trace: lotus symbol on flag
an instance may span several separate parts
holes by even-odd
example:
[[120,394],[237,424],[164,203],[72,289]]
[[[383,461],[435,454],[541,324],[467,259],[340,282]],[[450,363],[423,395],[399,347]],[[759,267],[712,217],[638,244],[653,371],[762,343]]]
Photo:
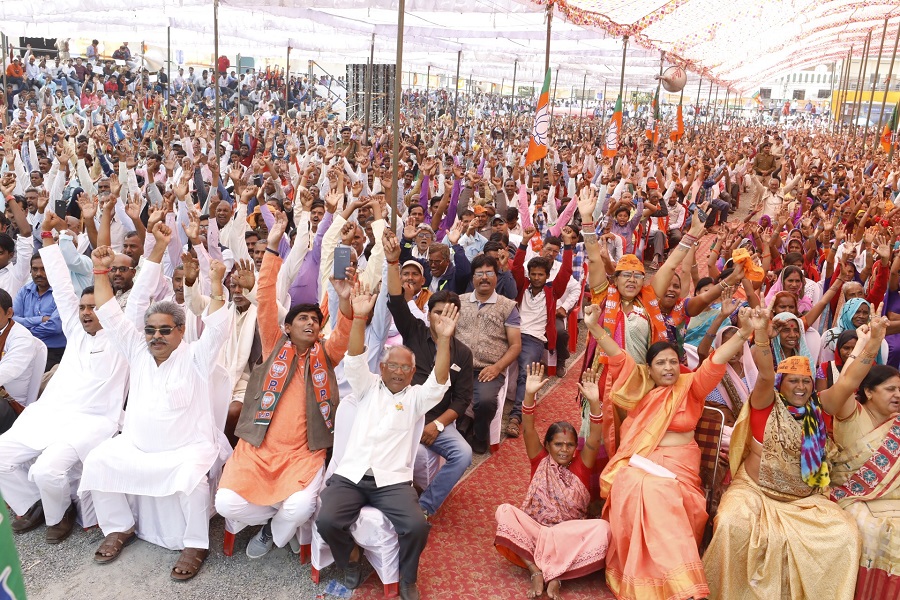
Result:
[[615,120],[611,120],[608,127],[606,135],[606,148],[610,150],[618,150],[618,124]]
[[542,106],[538,111],[535,117],[532,128],[532,136],[536,144],[547,146],[548,145],[548,135],[550,119],[546,106]]

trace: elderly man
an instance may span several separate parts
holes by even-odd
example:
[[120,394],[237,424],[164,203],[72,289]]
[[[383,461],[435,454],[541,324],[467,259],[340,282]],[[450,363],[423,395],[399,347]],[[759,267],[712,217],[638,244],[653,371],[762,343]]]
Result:
[[[21,515],[12,525],[15,533],[23,533],[38,526],[44,519],[47,524],[46,541],[51,544],[60,543],[70,535],[75,522],[75,506],[71,499],[69,471],[81,463],[92,449],[115,434],[118,429],[128,378],[128,368],[124,357],[114,351],[108,332],[103,330],[94,312],[94,292],[92,286],[82,290],[79,298],[72,284],[62,251],[52,238],[45,238],[41,252],[60,312],[68,344],[55,376],[49,382],[39,401],[29,405],[9,431],[0,437],[0,490],[15,512]],[[47,213],[48,220],[61,220],[55,214]]]
[[432,313],[431,318],[436,340],[436,351],[433,370],[423,385],[410,385],[416,370],[414,353],[404,346],[386,347],[378,376],[369,371],[365,343],[366,323],[378,297],[357,285],[352,298],[354,315],[344,373],[354,392],[357,411],[342,458],[321,496],[321,509],[316,523],[320,535],[330,547],[337,565],[344,570],[344,585],[353,590],[361,584],[360,550],[355,544],[349,531],[364,505],[370,505],[382,512],[392,523],[399,537],[400,596],[403,600],[416,600],[420,597],[416,586],[419,558],[426,545],[430,527],[411,484],[414,459],[419,440],[415,433],[416,425],[445,395],[450,385],[451,343],[458,318],[457,307],[447,302],[442,313]]
[[[224,304],[224,264],[213,260],[210,267],[211,297],[203,333],[197,342],[183,344],[185,311],[173,302],[156,302],[145,313],[143,335],[122,313],[107,277],[97,277],[95,290],[96,314],[130,367],[128,405],[121,434],[103,443],[91,452],[85,461],[79,493],[91,492],[101,530],[106,537],[94,555],[95,562],[106,563],[116,560],[124,546],[134,540],[136,521],[127,496],[176,497],[182,514],[166,514],[169,519],[183,519],[184,531],[181,539],[168,542],[175,548],[184,548],[171,573],[172,579],[187,580],[197,575],[208,553],[209,488],[207,474],[219,455],[218,436],[212,406],[209,377],[232,326],[231,313],[220,310]],[[163,252],[171,240],[172,230],[158,222],[152,231],[157,243],[143,268],[149,271],[141,281],[156,282]],[[106,275],[113,263],[114,253],[110,247],[104,246],[94,250],[92,256],[95,275]],[[140,287],[132,296],[132,301],[150,294],[151,290]]]
[[515,301],[498,294],[496,289],[499,267],[498,260],[481,254],[472,261],[474,291],[462,297],[458,333],[458,338],[473,351],[474,379],[474,394],[473,401],[474,423],[465,419],[464,430],[471,423],[467,438],[475,453],[483,454],[488,451],[490,426],[498,407],[498,396],[504,381],[506,368],[516,360],[522,348],[519,313]]
[[276,282],[281,265],[277,249],[287,223],[286,216],[279,214],[268,235],[267,250],[260,273],[258,295],[258,323],[263,355],[268,357],[250,378],[236,430],[240,440],[226,466],[216,497],[216,512],[242,526],[264,524],[247,546],[247,554],[251,559],[263,556],[275,545],[282,547],[294,538],[298,527],[310,519],[316,509],[318,492],[322,482],[327,449],[333,445],[334,409],[340,400],[334,368],[345,356],[353,313],[349,303],[350,283],[331,278],[339,297],[340,312],[336,326],[325,343],[318,340],[324,318],[317,304],[294,304],[281,325],[276,300]]
[[[465,413],[471,401],[473,380],[471,350],[454,338],[451,342],[452,365],[450,377],[451,387],[438,405],[428,412],[421,442],[433,452],[444,458],[446,462],[430,485],[425,489],[419,500],[423,510],[428,516],[434,515],[471,463],[473,451],[456,428],[456,419]],[[412,349],[418,359],[416,371],[412,380],[414,384],[424,384],[432,370],[437,350],[437,338],[433,322],[429,325],[418,319],[412,312],[406,298],[399,261],[401,249],[396,239],[386,231],[384,243],[386,258],[388,262],[388,306],[404,344]],[[432,295],[428,302],[428,312],[442,313],[448,303],[460,309],[460,301],[457,294],[443,290]]]

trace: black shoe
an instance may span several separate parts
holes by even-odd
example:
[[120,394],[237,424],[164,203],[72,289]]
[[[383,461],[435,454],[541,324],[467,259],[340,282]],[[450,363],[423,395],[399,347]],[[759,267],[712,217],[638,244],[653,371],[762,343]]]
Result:
[[344,579],[343,584],[347,589],[354,590],[360,586],[362,582],[361,555],[360,560],[353,562],[349,562],[344,570]]
[[62,519],[59,523],[47,527],[46,534],[46,542],[50,544],[58,544],[65,540],[72,532],[75,524],[76,516],[76,507],[75,503],[71,503],[68,509],[66,510]]
[[401,600],[419,600],[420,598],[419,592],[416,583],[409,583],[401,580],[400,584],[399,593]]
[[475,434],[471,434],[465,438],[468,443],[472,449],[473,453],[478,454],[484,454],[488,452],[489,446],[488,442],[482,442],[478,441],[474,435]]
[[23,515],[17,518],[12,522],[11,527],[12,531],[17,534],[21,534],[34,529],[44,523],[44,514],[41,501],[39,500]]

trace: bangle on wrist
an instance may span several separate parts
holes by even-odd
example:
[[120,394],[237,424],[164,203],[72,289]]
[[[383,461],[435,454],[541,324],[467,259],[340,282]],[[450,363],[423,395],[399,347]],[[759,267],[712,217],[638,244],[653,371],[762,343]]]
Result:
[[399,260],[390,261],[390,260],[386,262],[389,266],[394,265],[399,265]]
[[52,239],[53,235],[52,231],[42,231],[40,237],[43,239]]
[[210,297],[211,300],[220,301],[224,302],[225,298],[224,294],[211,294]]
[[270,253],[276,256],[280,256],[280,253],[276,250],[274,250],[268,247],[266,247],[265,251]]
[[363,320],[368,320],[368,315],[354,315],[353,318],[355,321],[356,319]]
[[749,338],[749,336],[745,335],[741,329],[739,329],[737,330],[737,334],[743,341],[747,341]]

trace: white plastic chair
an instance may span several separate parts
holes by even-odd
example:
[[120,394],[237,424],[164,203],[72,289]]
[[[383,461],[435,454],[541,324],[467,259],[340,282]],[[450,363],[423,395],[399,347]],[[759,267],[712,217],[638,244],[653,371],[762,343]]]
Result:
[[[384,598],[397,597],[399,588],[399,540],[392,524],[382,512],[370,506],[364,506],[356,522],[350,529],[351,534],[376,572],[384,587]],[[323,479],[323,486],[338,467],[343,456],[356,415],[357,404],[342,400],[336,411],[334,445],[332,459]],[[311,577],[315,583],[319,583],[320,571],[334,562],[331,550],[318,533],[314,523],[319,510],[309,522],[310,549],[312,566]],[[413,439],[419,440],[424,429],[425,421],[424,416],[416,422]],[[420,445],[417,441],[410,449],[409,460],[413,464]],[[302,527],[298,537],[302,544],[307,534]]]

